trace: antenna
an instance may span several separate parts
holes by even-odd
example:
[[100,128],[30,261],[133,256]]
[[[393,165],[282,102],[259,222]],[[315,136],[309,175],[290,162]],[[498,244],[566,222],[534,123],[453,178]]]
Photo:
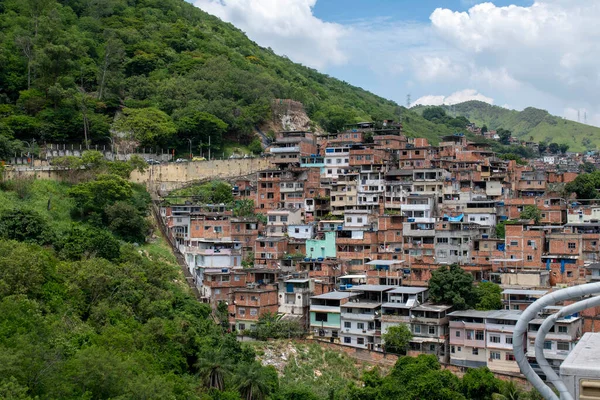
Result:
[[410,108],[411,102],[411,94],[409,94],[411,93],[407,94],[406,101],[406,108]]

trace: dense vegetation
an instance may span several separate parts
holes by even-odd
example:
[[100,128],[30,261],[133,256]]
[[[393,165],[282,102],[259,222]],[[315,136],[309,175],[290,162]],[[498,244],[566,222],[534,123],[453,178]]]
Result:
[[[511,132],[516,137],[522,140],[530,140],[536,142],[566,144],[573,151],[595,150],[600,144],[600,128],[595,127],[553,116],[544,110],[529,107],[520,112],[478,101],[469,101],[451,106],[452,113],[457,116],[463,116],[480,127],[496,130],[503,129]],[[429,107],[417,106],[410,109],[421,114]],[[450,106],[444,106],[445,110],[450,110]]]
[[[400,110],[394,103],[290,61],[250,41],[242,32],[182,0],[111,0],[107,1],[71,0],[5,0],[0,5],[0,61],[3,67],[0,71],[0,135],[7,143],[0,142],[0,147],[21,146],[10,139],[81,143],[85,140],[107,144],[111,126],[133,137],[145,146],[168,146],[186,149],[190,137],[196,150],[201,144],[206,151],[210,134],[213,151],[222,148],[224,135],[250,143],[254,127],[271,118],[271,104],[275,99],[288,98],[302,102],[311,118],[325,129],[334,131],[351,121],[391,118]],[[115,115],[122,110],[121,117],[115,120]]]
[[[0,192],[0,354],[0,398],[25,399],[37,397],[41,399],[100,399],[111,398],[134,399],[217,398],[240,399],[254,390],[253,399],[258,398],[254,381],[259,383],[264,394],[275,392],[278,380],[275,372],[255,363],[253,351],[245,348],[212,321],[209,307],[196,301],[188,292],[169,249],[157,243],[144,245],[144,238],[131,234],[132,226],[126,227],[122,220],[147,215],[148,197],[143,188],[131,184],[116,175],[101,175],[75,185],[44,181],[12,181],[3,183]],[[232,367],[224,378],[223,394],[211,395],[223,360]],[[127,242],[141,242],[141,247]]]
[[496,310],[502,308],[501,294],[501,290],[499,285],[489,282],[484,282],[474,285],[474,279],[471,274],[463,270],[460,266],[453,264],[448,267],[443,266],[432,272],[431,277],[428,283],[430,298],[432,301],[446,304],[451,304],[457,309],[462,309],[475,308],[479,310]]

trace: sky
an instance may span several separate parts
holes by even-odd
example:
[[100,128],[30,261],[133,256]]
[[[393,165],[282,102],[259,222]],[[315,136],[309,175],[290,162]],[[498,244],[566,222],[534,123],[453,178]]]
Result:
[[600,0],[501,0],[486,2],[475,0],[188,0],[202,9],[240,28],[255,42],[295,61],[404,105],[410,100],[410,104],[452,104],[474,99],[517,110],[530,106],[545,109],[555,115],[587,123],[600,127],[600,23]]

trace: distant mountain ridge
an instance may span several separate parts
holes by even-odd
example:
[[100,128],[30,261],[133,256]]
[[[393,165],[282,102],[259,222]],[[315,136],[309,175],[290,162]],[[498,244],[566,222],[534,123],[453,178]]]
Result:
[[[571,151],[579,151],[592,150],[600,147],[600,128],[568,120],[552,115],[546,111],[532,107],[526,108],[522,111],[511,110],[479,101],[469,101],[450,106],[443,106],[450,115],[463,116],[480,127],[485,125],[491,130],[503,128],[511,131],[515,137],[525,140],[542,141],[568,144]],[[417,105],[410,109],[420,115],[428,106]]]

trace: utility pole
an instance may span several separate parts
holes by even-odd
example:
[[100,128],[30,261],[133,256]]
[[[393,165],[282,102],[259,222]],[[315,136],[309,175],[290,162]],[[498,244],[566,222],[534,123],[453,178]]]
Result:
[[210,162],[211,158],[211,137],[209,134],[208,149],[208,159]]
[[187,139],[189,143],[189,158],[191,162],[192,159],[192,140],[189,138]]
[[411,93],[407,94],[406,101],[406,107],[407,109],[410,108],[411,102],[411,94],[409,94]]

